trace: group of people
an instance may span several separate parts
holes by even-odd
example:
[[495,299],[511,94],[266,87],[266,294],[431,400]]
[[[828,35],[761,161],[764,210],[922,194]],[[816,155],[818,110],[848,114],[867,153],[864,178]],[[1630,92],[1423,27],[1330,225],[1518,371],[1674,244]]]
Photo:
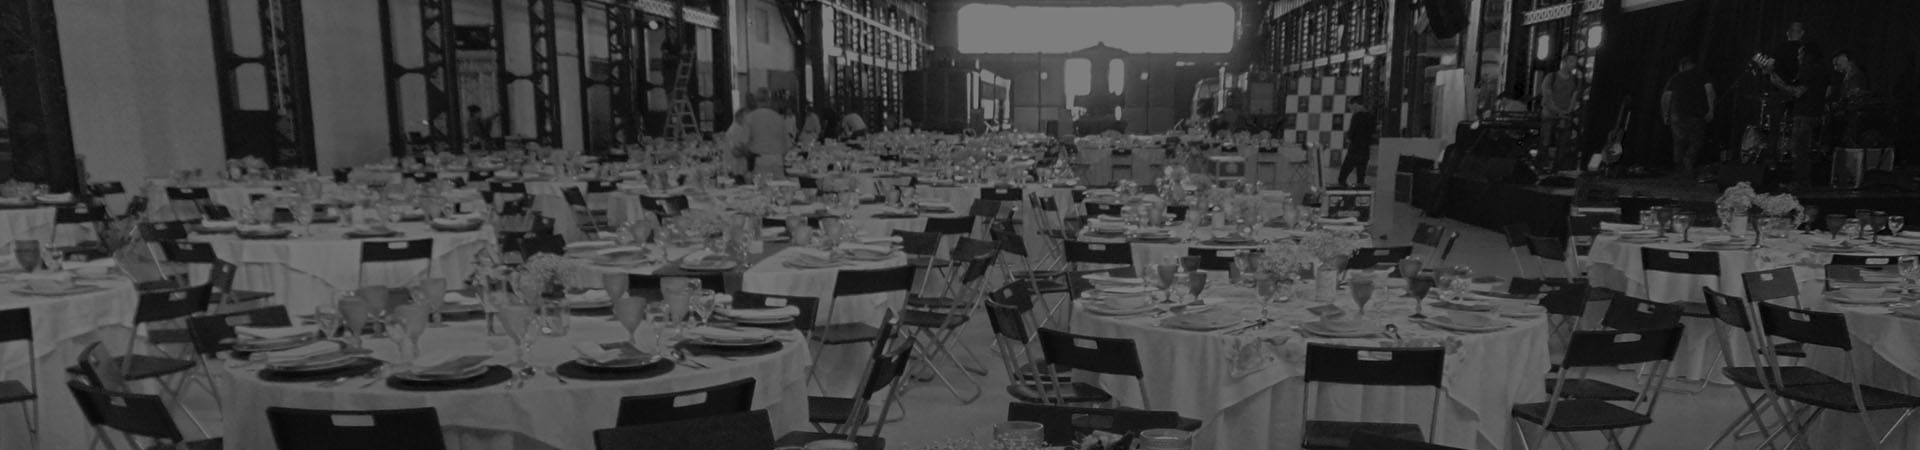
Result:
[[[732,124],[720,141],[721,145],[732,154],[737,162],[736,170],[746,173],[780,176],[784,174],[784,161],[786,153],[798,143],[816,143],[824,139],[852,140],[867,134],[870,130],[863,117],[854,112],[836,116],[833,111],[825,109],[815,110],[804,106],[790,110],[787,98],[771,96],[763,92],[748,99],[748,106],[736,112]],[[822,117],[833,118],[837,121],[832,128],[823,128]]]
[[[1812,178],[1812,153],[1819,128],[1835,104],[1846,99],[1857,99],[1866,95],[1866,81],[1863,73],[1847,52],[1841,51],[1829,57],[1825,56],[1818,45],[1807,38],[1804,23],[1794,22],[1788,25],[1785,41],[1768,53],[1761,75],[1783,100],[1778,111],[1789,115],[1787,154],[1791,155],[1793,179],[1788,185],[1808,183]],[[1682,56],[1679,61],[1678,70],[1667,82],[1661,97],[1662,121],[1671,128],[1674,144],[1674,163],[1677,174],[1691,178],[1698,154],[1703,144],[1706,125],[1716,118],[1717,92],[1692,56]],[[1831,70],[1824,70],[1823,63],[1829,63]],[[1832,81],[1837,74],[1839,83]]]

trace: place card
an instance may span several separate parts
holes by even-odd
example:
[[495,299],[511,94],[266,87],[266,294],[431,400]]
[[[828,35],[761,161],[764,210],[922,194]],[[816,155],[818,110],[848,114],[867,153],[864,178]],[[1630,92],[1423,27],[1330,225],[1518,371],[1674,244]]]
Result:
[[707,399],[707,393],[702,392],[676,396],[673,400],[673,407],[678,408],[682,408],[706,403]]
[[339,427],[375,427],[375,420],[371,415],[351,414],[339,414],[330,416],[330,420],[333,425]]

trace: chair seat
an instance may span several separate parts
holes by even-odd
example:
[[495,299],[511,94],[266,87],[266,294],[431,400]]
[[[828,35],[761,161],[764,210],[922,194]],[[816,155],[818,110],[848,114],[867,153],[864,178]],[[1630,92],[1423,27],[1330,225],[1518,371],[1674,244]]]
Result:
[[29,390],[22,382],[15,380],[4,380],[0,382],[0,404],[7,404],[30,400],[37,398],[36,394]]
[[1031,403],[1046,403],[1054,401],[1063,401],[1067,403],[1101,403],[1110,402],[1113,398],[1111,394],[1099,388],[1086,383],[1075,382],[1066,385],[1052,384],[1033,385],[1011,384],[1007,389],[1009,395],[1021,401]]
[[908,327],[925,328],[956,328],[970,321],[970,316],[954,313],[913,310],[904,310],[900,317],[900,324]]
[[809,443],[822,440],[834,439],[851,440],[855,442],[857,450],[885,450],[886,442],[884,438],[865,436],[855,436],[850,439],[846,436],[826,433],[808,432],[801,431],[787,434],[774,442],[775,448],[784,447],[802,447]]
[[[1204,421],[1177,415],[1174,428],[1179,430],[1191,432],[1196,431],[1204,425]],[[1121,407],[1122,410],[1133,410],[1137,411],[1140,409],[1134,408]]]
[[190,344],[192,341],[191,336],[187,330],[183,328],[164,328],[162,329],[150,329],[148,332],[148,341],[155,345],[168,344]]
[[[1550,425],[1545,427],[1548,432],[1590,431],[1607,430],[1642,426],[1652,423],[1651,418],[1628,409],[1602,400],[1580,399],[1560,400]],[[1540,402],[1516,405],[1512,409],[1512,413],[1516,418],[1536,424],[1547,424],[1545,415],[1549,402]]]
[[1779,392],[1781,397],[1821,408],[1856,413],[1862,411],[1860,406],[1864,405],[1866,411],[1914,408],[1920,407],[1920,397],[1864,385],[1859,385],[1861,404],[1856,406],[1852,383],[1827,383],[1793,386],[1788,386]]
[[1686,317],[1705,318],[1711,319],[1715,317],[1709,310],[1707,304],[1703,302],[1682,302],[1678,304],[1682,307],[1681,315]]
[[230,292],[230,297],[232,302],[247,302],[265,299],[273,297],[274,293],[268,292],[236,290]]
[[807,399],[809,415],[809,422],[827,424],[842,424],[848,422],[856,405],[856,400],[850,398],[824,397],[809,396]]
[[[1816,370],[1810,368],[1797,366],[1787,366],[1781,368],[1781,376],[1785,381],[1785,385],[1792,386],[1839,383],[1840,381]],[[1722,369],[1722,373],[1731,381],[1737,385],[1750,389],[1764,389],[1762,382],[1762,368],[1756,367],[1730,367]]]
[[1807,354],[1803,343],[1795,342],[1780,343],[1773,347],[1776,354],[1781,357],[1806,358]]
[[948,297],[928,296],[910,295],[907,301],[907,305],[918,308],[964,308],[970,304],[965,301]]
[[223,438],[211,438],[206,440],[189,441],[179,446],[156,444],[152,446],[146,447],[146,450],[221,450],[224,448],[223,442]]
[[1425,437],[1421,427],[1415,424],[1324,421],[1309,420],[1305,423],[1301,447],[1312,450],[1343,450],[1349,447],[1349,438],[1355,432],[1365,432],[1425,443]]
[[[1581,378],[1571,378],[1566,380],[1566,386],[1560,391],[1563,398],[1614,401],[1632,401],[1638,397],[1638,392],[1622,387],[1601,381]],[[1547,384],[1547,393],[1552,394],[1560,380],[1548,379]]]
[[[141,355],[120,356],[109,361],[112,370],[130,366],[126,371],[125,381],[134,381],[167,376],[191,370],[195,365],[194,361]],[[68,375],[78,376],[82,374],[77,366],[66,368]]]
[[879,338],[880,330],[870,325],[862,323],[843,323],[818,326],[813,328],[812,335],[815,339],[827,345],[839,345],[868,342],[873,342]]
[[1044,381],[1071,382],[1072,378],[1070,374],[1073,369],[1057,364],[1040,363],[1052,366],[1052,372],[1057,375],[1050,376],[1040,365],[1029,363],[1021,365],[1013,376],[1015,381]]

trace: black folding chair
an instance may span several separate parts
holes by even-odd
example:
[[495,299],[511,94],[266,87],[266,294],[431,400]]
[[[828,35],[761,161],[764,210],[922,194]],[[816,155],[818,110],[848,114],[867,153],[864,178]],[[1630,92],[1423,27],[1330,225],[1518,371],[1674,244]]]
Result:
[[[1859,255],[1835,254],[1824,268],[1826,278],[1825,289],[1830,290],[1838,289],[1843,283],[1861,284],[1882,284],[1899,281],[1901,277],[1898,267],[1900,257],[1885,255]],[[1805,307],[1796,300],[1795,307]]]
[[792,323],[793,328],[804,334],[810,335],[818,319],[817,312],[819,304],[819,298],[756,293],[740,291],[732,293],[733,299],[732,308],[737,310],[748,309],[765,309],[792,306],[799,310]]
[[[1531,245],[1529,233],[1531,229],[1526,223],[1514,223],[1502,227],[1503,234],[1505,239],[1505,244],[1515,265],[1518,276],[1523,278],[1532,277],[1528,271],[1528,267],[1534,264],[1523,260],[1522,254],[1530,249]],[[1546,276],[1543,271],[1542,277]],[[1537,263],[1537,260],[1532,262]]]
[[1413,246],[1393,246],[1355,249],[1352,253],[1345,270],[1375,270],[1395,265],[1400,261],[1411,256],[1414,250]]
[[[1747,298],[1757,302],[1773,302],[1790,298],[1796,307],[1804,307],[1799,298],[1799,284],[1792,267],[1783,267],[1771,270],[1742,273],[1743,286],[1747,292]],[[1774,351],[1779,356],[1798,358],[1807,358],[1803,344],[1796,342],[1783,342],[1771,345]],[[1826,267],[1830,272],[1835,268],[1832,264]]]
[[382,448],[400,449],[441,450],[446,449],[442,428],[436,409],[431,407],[400,409],[356,411],[318,410],[280,407],[267,407],[266,414],[277,447],[281,450],[352,450]]
[[[890,339],[898,322],[893,309],[887,309],[880,328],[860,322],[836,322],[835,315],[840,302],[840,298],[891,292],[909,292],[913,285],[913,268],[909,266],[895,268],[857,271],[843,270],[837,274],[833,302],[828,304],[826,314],[819,320],[828,323],[815,326],[808,338],[823,347],[862,344],[874,344],[877,348],[886,342],[882,339]],[[820,352],[815,352],[815,363],[808,368],[808,380],[813,381]]]
[[1608,329],[1619,330],[1638,330],[1659,329],[1679,325],[1682,317],[1680,307],[1674,304],[1657,302],[1622,295],[1611,298],[1602,319],[1601,326]]
[[64,254],[70,254],[89,251],[95,257],[106,257],[105,250],[101,245],[101,235],[106,229],[107,215],[105,206],[79,202],[59,206],[55,207],[55,223],[51,240],[58,243],[63,229],[83,226],[91,228],[92,236],[82,236],[76,239],[73,245],[58,247],[57,250]]
[[[1638,394],[1627,407],[1603,400],[1567,398],[1562,391],[1549,392],[1549,401],[1514,405],[1511,411],[1516,426],[1530,423],[1559,439],[1565,448],[1574,448],[1564,433],[1591,431],[1601,431],[1612,449],[1631,450],[1644,435],[1644,426],[1652,423],[1653,410],[1662,391],[1666,371],[1679,347],[1683,328],[1677,325],[1665,328],[1642,330],[1579,331],[1575,333],[1560,366],[1557,386],[1569,386],[1567,375],[1577,369],[1583,372],[1594,367],[1613,367],[1636,364],[1651,364],[1656,367],[1653,376],[1643,377]],[[1621,443],[1621,429],[1640,429],[1628,443]],[[1534,441],[1521,431],[1523,448],[1531,449]]]
[[[1357,432],[1368,432],[1424,442],[1430,440],[1432,431],[1437,428],[1440,399],[1446,397],[1444,382],[1445,348],[1392,348],[1362,347],[1309,343],[1306,350],[1304,382],[1306,391],[1301,404],[1303,427],[1302,448],[1338,450],[1349,448],[1351,435]],[[1325,421],[1311,419],[1315,393],[1314,383],[1328,383],[1369,386],[1428,386],[1436,389],[1428,426],[1402,423]]]
[[854,441],[861,450],[880,450],[885,448],[885,440],[880,436],[887,420],[877,420],[871,434],[866,436],[859,435],[859,429],[869,420],[871,398],[882,391],[888,392],[879,417],[884,419],[898,401],[904,383],[899,382],[913,358],[914,346],[909,343],[892,352],[883,351],[888,346],[883,342],[876,346],[866,371],[860,378],[858,390],[852,398],[824,397],[809,397],[809,421],[817,427],[824,424],[835,425],[831,431],[813,432],[793,432],[781,437],[773,446],[797,446],[823,439],[842,439]]
[[1720,253],[1716,251],[1682,251],[1642,247],[1642,252],[1645,285],[1649,286],[1646,298],[1650,300],[1681,305],[1683,316],[1699,318],[1712,318],[1711,314],[1707,312],[1703,301],[1691,297],[1692,290],[1682,293],[1657,293],[1652,291],[1652,286],[1665,284],[1665,280],[1673,278],[1689,278],[1701,285],[1714,286],[1720,282]]
[[[192,441],[188,441],[176,426],[168,407],[159,395],[119,392],[88,385],[76,380],[68,382],[68,387],[76,401],[82,405],[83,411],[91,411],[100,420],[99,425],[119,432],[132,449],[149,448],[138,443],[135,437],[153,440],[157,444],[154,448],[168,448],[176,450],[218,450],[224,446],[220,438]],[[101,435],[101,440],[111,439]]]
[[587,236],[595,236],[598,232],[611,229],[609,214],[606,210],[597,210],[589,207],[586,197],[579,188],[570,186],[562,189],[564,199],[575,218],[577,227]]
[[1458,448],[1389,436],[1361,431],[1350,434],[1348,450],[1463,450]]
[[219,353],[231,349],[237,338],[235,328],[240,326],[261,327],[284,327],[293,325],[285,306],[275,305],[250,310],[186,318],[187,326],[195,352],[201,356],[203,366],[207,356],[217,357]]
[[374,241],[362,242],[360,260],[357,266],[358,286],[365,287],[365,265],[369,263],[386,263],[410,261],[426,261],[427,267],[421,272],[432,274],[433,238],[401,241]]
[[[1010,254],[1018,256],[1025,268],[1021,270],[1013,270],[1007,258],[999,258],[996,265],[1000,267],[1003,277],[1007,280],[1024,284],[1027,291],[1035,295],[1064,294],[1069,292],[1065,272],[1056,270],[1037,270],[1027,252],[1024,239],[1011,230],[996,229],[991,232],[994,239],[999,245],[999,249],[1002,254]],[[1041,325],[1047,325],[1044,321],[1052,316],[1054,309],[1070,302],[1064,301],[1054,303],[1053,307],[1047,309]]]
[[681,212],[690,208],[690,202],[687,196],[683,195],[660,196],[646,195],[640,195],[640,203],[643,209],[653,213],[662,218],[677,217]]
[[206,284],[210,286],[213,302],[221,305],[261,300],[274,296],[269,292],[237,290],[232,287],[237,276],[238,266],[219,258],[211,243],[181,240],[159,243],[168,262],[186,265],[208,264],[208,279]]
[[[1881,411],[1901,411],[1900,416],[1874,443],[1881,444],[1891,437],[1920,406],[1920,398],[1906,393],[1867,385],[1859,381],[1853,350],[1853,339],[1844,315],[1837,312],[1824,312],[1765,303],[1756,303],[1758,317],[1766,336],[1777,337],[1840,351],[1844,362],[1840,377],[1831,377],[1844,382],[1808,384],[1774,384],[1771,388],[1779,398],[1804,406],[1805,418],[1789,418],[1784,428],[1769,437],[1762,445],[1769,444],[1783,431],[1794,435],[1784,447],[1792,449],[1794,442],[1806,435],[1806,427],[1827,411],[1851,413],[1857,417],[1870,435],[1876,434],[1870,414]],[[1777,355],[1769,354],[1764,359],[1774,380],[1785,380],[1785,371]]]
[[1089,202],[1083,204],[1087,212],[1087,217],[1099,217],[1103,216],[1114,217],[1120,217],[1122,214],[1122,209],[1124,205],[1108,203],[1097,203]]
[[[1713,448],[1749,423],[1755,425],[1761,434],[1768,433],[1770,428],[1764,421],[1763,410],[1770,408],[1781,417],[1787,417],[1771,387],[1782,383],[1795,385],[1837,383],[1839,381],[1806,367],[1796,366],[1782,367],[1780,380],[1772,378],[1764,363],[1767,354],[1757,345],[1767,339],[1760,333],[1756,333],[1758,321],[1750,302],[1738,297],[1722,294],[1709,287],[1703,287],[1709,309],[1717,317],[1714,323],[1715,341],[1723,354],[1735,355],[1732,342],[1741,342],[1756,365],[1739,367],[1733,358],[1726,358],[1721,372],[1733,383],[1740,394],[1747,409],[1719,435],[1709,448]],[[1757,398],[1748,391],[1760,391]]]
[[754,410],[748,412],[645,425],[618,427],[594,431],[595,448],[599,450],[672,449],[763,450],[776,447],[771,424],[766,410]]
[[1076,443],[1079,439],[1096,431],[1111,433],[1123,436],[1131,436],[1145,430],[1177,428],[1180,421],[1178,414],[1171,411],[1154,411],[1130,409],[1098,408],[1014,402],[1008,404],[1006,420],[1035,422],[1043,425],[1044,442],[1051,445],[1070,445]]
[[1007,392],[1018,401],[1038,403],[1064,403],[1050,398],[1054,384],[1070,382],[1070,375],[1058,375],[1057,379],[1052,375],[1072,370],[1064,367],[1044,367],[1050,365],[1030,346],[1038,329],[1029,325],[1025,317],[1034,308],[1031,297],[1023,284],[1011,283],[988,294],[988,300],[985,305],[990,326],[1003,368],[1010,374]]
[[[998,253],[998,243],[962,237],[953,252],[953,258],[965,266],[958,280],[948,279],[944,295],[934,297],[909,295],[907,309],[902,312],[901,323],[908,332],[907,338],[929,349],[921,354],[919,361],[939,379],[962,404],[968,404],[977,399],[984,391],[972,375],[986,375],[986,370],[977,367],[979,359],[970,348],[961,343],[960,348],[976,363],[973,367],[961,362],[950,346],[959,328],[967,323],[980,304],[978,284],[993,266]],[[975,388],[972,396],[962,395],[952,381],[936,366],[934,358],[943,353],[949,361],[961,368],[963,378]]]
[[20,406],[23,419],[37,449],[39,436],[40,410],[37,395],[33,390],[38,387],[38,376],[37,355],[33,333],[31,311],[25,307],[0,311],[0,344],[21,341],[25,342],[27,353],[27,384],[16,380],[8,380],[0,379],[0,405],[15,404]]
[[188,187],[167,187],[162,190],[167,197],[169,207],[170,217],[174,220],[198,219],[200,217],[179,217],[176,206],[182,203],[189,205],[196,212],[204,211],[204,206],[210,203],[210,194],[206,188]]
[[756,380],[752,378],[746,378],[710,387],[662,394],[621,397],[615,426],[622,427],[654,424],[707,417],[744,413],[752,409]]

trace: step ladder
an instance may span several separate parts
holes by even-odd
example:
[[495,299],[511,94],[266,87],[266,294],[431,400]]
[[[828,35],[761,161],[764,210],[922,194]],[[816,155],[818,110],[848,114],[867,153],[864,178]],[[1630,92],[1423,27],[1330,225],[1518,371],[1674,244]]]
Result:
[[693,72],[695,61],[690,58],[683,58],[676,63],[675,75],[670,93],[671,103],[671,114],[666,131],[667,137],[674,139],[685,139],[689,137],[700,137],[701,130],[696,111],[691,102],[691,97],[688,91],[692,82]]

